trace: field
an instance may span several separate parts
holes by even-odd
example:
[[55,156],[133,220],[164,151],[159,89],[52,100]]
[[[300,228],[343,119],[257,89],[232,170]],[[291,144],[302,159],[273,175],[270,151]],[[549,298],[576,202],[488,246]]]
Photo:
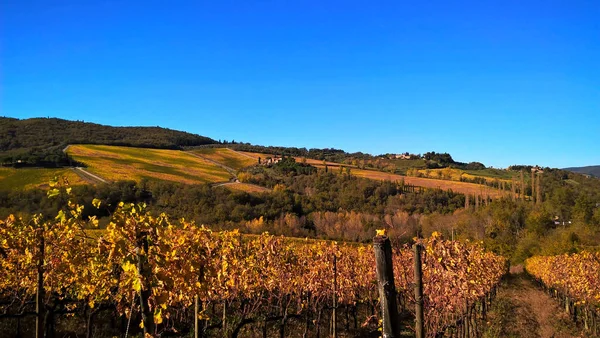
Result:
[[134,180],[138,181],[144,178],[170,181],[191,184],[203,183],[226,182],[232,177],[226,170],[212,163],[182,151],[155,149],[97,145],[73,145],[68,148],[68,153],[75,159],[87,165],[86,170],[107,180]]
[[516,178],[519,176],[519,172],[500,169],[488,168],[481,170],[465,170],[464,173],[470,175],[501,179],[502,180],[506,180],[510,181],[512,177]]
[[419,174],[429,178],[441,178],[441,179],[458,181],[462,178],[472,179],[479,178],[483,178],[488,182],[499,181],[510,182],[512,177],[516,177],[516,175],[509,171],[496,169],[470,170],[465,170],[450,168],[444,168],[442,169],[424,169],[418,170]]
[[251,157],[236,151],[226,148],[202,148],[198,149],[191,150],[191,152],[205,158],[219,163],[236,170],[257,164],[257,158],[255,159]]
[[405,183],[426,188],[438,188],[444,190],[452,190],[459,193],[474,195],[486,195],[494,198],[498,198],[506,195],[506,192],[486,186],[472,183],[444,180],[404,176],[369,170],[352,169],[350,174],[361,177],[378,180],[384,180],[399,181],[404,180]]
[[65,168],[48,169],[42,168],[21,168],[23,169],[6,168],[0,167],[0,186],[4,189],[18,190],[36,188],[47,188],[49,181],[56,177],[66,177],[70,185],[78,185],[88,183],[84,180],[71,169]]

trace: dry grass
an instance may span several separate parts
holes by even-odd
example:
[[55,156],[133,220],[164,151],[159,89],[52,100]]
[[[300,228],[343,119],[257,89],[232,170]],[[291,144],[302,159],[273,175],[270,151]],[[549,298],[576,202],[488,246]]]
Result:
[[86,164],[88,171],[105,179],[114,181],[119,180],[134,180],[138,181],[143,178],[172,181],[190,184],[222,182],[230,179],[230,174],[224,169],[210,162],[186,153],[182,151],[97,145],[71,145],[67,152],[77,160]]
[[3,189],[19,190],[37,188],[47,189],[51,180],[56,177],[61,179],[66,178],[70,186],[86,184],[86,181],[77,175],[72,169],[66,168],[52,168],[48,169],[44,168],[20,168],[22,169],[6,168],[1,167],[0,170],[0,184]]

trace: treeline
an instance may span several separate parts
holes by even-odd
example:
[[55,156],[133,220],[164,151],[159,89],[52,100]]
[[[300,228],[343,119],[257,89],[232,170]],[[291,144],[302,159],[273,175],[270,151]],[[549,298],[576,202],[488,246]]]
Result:
[[374,158],[374,156],[360,152],[350,153],[345,152],[344,150],[332,148],[313,148],[309,149],[305,148],[274,146],[268,146],[254,145],[247,143],[238,143],[234,142],[228,143],[224,142],[216,145],[205,145],[201,147],[226,147],[240,151],[252,152],[276,155],[280,156],[303,157],[312,159],[323,160],[332,162],[345,163],[350,159],[369,159]]
[[472,162],[468,163],[458,162],[454,160],[450,154],[446,153],[427,152],[422,156],[426,161],[426,165],[428,169],[449,168],[453,168],[467,170],[480,170],[487,169],[485,165],[479,162]]
[[49,167],[71,165],[72,161],[63,153],[63,149],[69,144],[100,144],[139,147],[173,149],[179,149],[183,147],[217,143],[210,138],[189,133],[158,127],[115,127],[80,121],[71,121],[54,118],[36,118],[19,120],[14,118],[0,117],[0,163],[4,165]]
[[[600,180],[556,169],[546,169],[540,177],[540,200],[529,198],[506,197],[475,208],[472,203],[465,209],[445,214],[433,213],[420,219],[421,227],[425,234],[440,230],[449,237],[453,235],[459,238],[484,241],[487,248],[511,258],[514,263],[521,263],[525,259],[534,255],[554,255],[569,252],[579,252],[591,247],[596,248],[600,245]],[[531,197],[531,180],[525,182],[525,197]]]
[[[361,152],[349,153],[339,149],[329,148],[320,149],[316,148],[309,149],[305,148],[254,145],[247,143],[237,143],[234,141],[230,143],[222,143],[211,145],[206,145],[201,147],[227,147],[235,150],[285,156],[302,157],[357,166],[361,168],[376,168],[381,169],[391,167],[395,167],[397,161],[392,154],[373,155]],[[479,170],[486,169],[485,165],[479,162],[472,162],[466,163],[454,161],[451,155],[447,153],[428,152],[422,155],[409,155],[411,160],[424,160],[424,167],[428,169],[448,168],[454,168],[466,170]],[[397,173],[404,174],[404,172],[398,168]]]
[[[85,206],[84,217],[99,216],[105,223],[120,201],[129,202],[146,202],[154,213],[164,212],[177,218],[184,218],[222,230],[240,228],[253,233],[268,231],[276,234],[359,241],[367,241],[371,238],[375,229],[386,227],[393,223],[401,230],[408,223],[412,228],[418,224],[411,215],[434,213],[447,214],[464,207],[464,195],[438,190],[425,190],[421,193],[403,194],[400,185],[394,182],[382,182],[320,171],[308,175],[282,176],[276,179],[275,188],[272,193],[253,194],[207,185],[188,185],[159,181],[143,181],[138,183],[130,181],[94,186],[72,186],[72,199]],[[43,191],[36,190],[22,191],[0,191],[0,217],[5,217],[9,214],[30,214],[41,212],[47,215],[55,214],[66,201],[59,199],[48,200]],[[99,211],[92,207],[92,198],[99,198],[105,206]],[[416,228],[405,235],[410,239],[416,232]],[[346,227],[351,222],[354,227]]]
[[[94,186],[72,186],[72,198],[85,206],[84,216],[99,216],[105,224],[119,202],[146,202],[153,213],[164,212],[178,218],[183,218],[221,230],[240,228],[243,232],[258,233],[265,231],[282,235],[357,241],[369,241],[375,229],[387,228],[393,236],[409,240],[420,230],[426,235],[434,231],[442,231],[446,236],[481,241],[489,248],[518,262],[534,254],[555,254],[578,251],[586,246],[600,244],[600,180],[560,170],[547,169],[541,174],[539,186],[535,186],[535,203],[528,197],[532,194],[531,176],[524,174],[524,197],[516,196],[478,203],[472,195],[467,202],[464,195],[448,191],[426,189],[418,193],[404,193],[401,182],[377,181],[359,178],[347,173],[330,172],[290,161],[283,161],[271,167],[252,168],[238,174],[240,178],[272,188],[272,192],[253,194],[207,185],[188,185],[159,181],[123,182]],[[0,191],[0,219],[11,213],[22,214],[43,213],[47,215],[55,214],[67,201],[59,198],[48,200],[43,190]],[[102,200],[104,208],[98,210],[92,207],[92,200],[96,197]]]

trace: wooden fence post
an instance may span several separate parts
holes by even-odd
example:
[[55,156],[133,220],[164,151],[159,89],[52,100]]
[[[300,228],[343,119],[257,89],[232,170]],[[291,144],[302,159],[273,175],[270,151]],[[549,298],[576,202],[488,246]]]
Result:
[[425,336],[424,332],[423,297],[422,272],[421,255],[422,245],[418,244],[414,244],[414,271],[415,283],[414,287],[415,295],[415,313],[416,321],[415,332],[417,338],[424,338]]
[[384,235],[377,235],[373,240],[376,263],[376,267],[378,282],[378,287],[382,312],[382,330],[383,338],[395,338],[399,337],[399,320],[396,297],[396,291],[394,281],[391,244],[389,238]]
[[333,306],[332,313],[332,336],[333,338],[337,338],[337,257],[334,253],[333,262],[333,295],[332,308]]

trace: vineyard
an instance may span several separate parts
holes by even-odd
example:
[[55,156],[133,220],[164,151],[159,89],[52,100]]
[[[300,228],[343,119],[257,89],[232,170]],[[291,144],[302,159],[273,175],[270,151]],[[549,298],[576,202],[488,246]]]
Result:
[[23,168],[17,169],[4,167],[0,167],[0,183],[4,189],[10,189],[19,190],[35,188],[47,188],[50,180],[55,177],[66,177],[72,186],[86,184],[86,182],[77,175],[73,170],[65,168]]
[[585,328],[595,334],[599,334],[600,318],[600,253],[584,252],[576,254],[566,254],[555,256],[535,256],[526,260],[525,265],[526,270],[544,286],[550,295],[558,299],[565,310],[574,320],[582,322]]
[[[0,268],[4,275],[0,282],[0,331],[1,336],[19,335],[32,336],[32,320],[37,317],[37,330],[50,337],[59,332],[85,332],[87,337],[113,336],[143,331],[149,335],[187,335],[196,329],[204,336],[232,337],[245,336],[325,336],[334,329],[341,336],[360,331],[362,326],[376,330],[378,323],[378,288],[372,247],[363,244],[276,237],[266,233],[259,236],[245,236],[236,231],[216,232],[183,220],[173,222],[165,215],[153,216],[144,211],[144,205],[120,204],[107,228],[101,231],[93,229],[96,219],[82,220],[82,206],[69,203],[69,208],[60,212],[53,221],[44,221],[40,214],[25,219],[12,216],[0,223]],[[417,241],[422,247],[425,326],[429,337],[456,331],[474,309],[482,309],[506,269],[506,259],[484,251],[480,245],[446,241],[435,234],[430,238]],[[406,246],[396,246],[394,250],[394,274],[401,310],[409,319],[415,302],[412,292],[414,280],[412,250]],[[66,193],[50,190],[58,198],[67,198]],[[412,330],[412,320],[406,320],[408,330]]]
[[144,178],[170,181],[190,184],[226,182],[232,177],[226,170],[206,160],[194,156],[183,151],[173,150],[140,148],[98,145],[71,145],[67,151],[74,159],[87,165],[87,170],[92,173],[110,181],[125,180],[134,180],[138,181]]

